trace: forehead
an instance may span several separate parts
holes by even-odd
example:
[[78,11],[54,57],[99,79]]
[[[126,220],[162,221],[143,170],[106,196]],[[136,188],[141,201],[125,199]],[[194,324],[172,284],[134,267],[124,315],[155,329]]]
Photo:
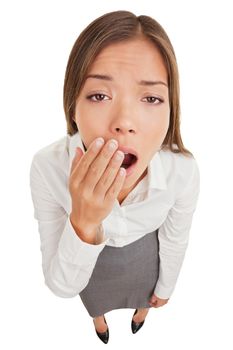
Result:
[[148,78],[154,75],[154,77],[167,79],[167,73],[163,58],[161,54],[156,45],[148,40],[144,39],[133,39],[111,44],[104,48],[100,52],[95,58],[93,62],[88,71],[88,73],[98,73],[99,70],[103,71],[103,69],[120,73],[124,73],[124,70],[133,74],[142,74],[144,78]]

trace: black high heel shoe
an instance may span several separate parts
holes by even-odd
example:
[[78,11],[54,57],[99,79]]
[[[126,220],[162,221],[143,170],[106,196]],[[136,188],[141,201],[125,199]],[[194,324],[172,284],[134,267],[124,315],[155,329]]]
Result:
[[[96,329],[95,327],[95,330],[97,335],[101,340],[102,341],[106,344],[108,343],[109,337],[109,329],[106,330],[108,331],[102,332],[98,332]],[[104,315],[104,320],[107,325],[107,323]]]
[[[145,320],[141,322],[134,322],[133,318],[132,317],[131,328],[131,329],[134,335],[141,327],[142,327],[145,321]],[[138,310],[136,309],[133,316],[137,313]]]

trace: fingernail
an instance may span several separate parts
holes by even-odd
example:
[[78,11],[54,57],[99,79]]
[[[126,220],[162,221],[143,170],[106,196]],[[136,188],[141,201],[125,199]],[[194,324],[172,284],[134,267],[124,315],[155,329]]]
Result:
[[117,148],[118,147],[118,143],[115,139],[111,139],[110,143],[108,145],[109,150],[113,150]]
[[120,168],[120,176],[124,176],[126,172],[127,171],[123,168]]
[[96,147],[99,148],[104,144],[104,140],[101,136],[101,138],[96,139],[95,144]]

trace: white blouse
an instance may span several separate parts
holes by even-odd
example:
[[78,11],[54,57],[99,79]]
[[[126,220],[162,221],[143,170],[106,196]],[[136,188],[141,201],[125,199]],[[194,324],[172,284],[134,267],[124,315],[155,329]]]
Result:
[[105,245],[120,247],[129,244],[147,234],[158,229],[159,247],[159,277],[153,292],[160,298],[169,298],[173,292],[183,261],[188,242],[193,214],[196,208],[200,189],[200,175],[198,166],[195,158],[185,156],[180,153],[174,153],[169,150],[160,150],[156,152],[148,166],[148,173],[127,196],[121,204],[116,199],[112,210],[102,223],[103,242],[95,245],[82,241],[76,233],[69,219],[72,207],[71,198],[68,187],[69,174],[76,147],[80,147],[85,153],[79,132],[72,136],[68,135],[37,151],[33,157],[30,169],[30,182],[31,194],[34,207],[34,217],[38,222],[38,229],[40,236],[42,259],[42,266],[46,284],[55,295],[62,297],[73,297],[78,294],[87,286],[99,255]]

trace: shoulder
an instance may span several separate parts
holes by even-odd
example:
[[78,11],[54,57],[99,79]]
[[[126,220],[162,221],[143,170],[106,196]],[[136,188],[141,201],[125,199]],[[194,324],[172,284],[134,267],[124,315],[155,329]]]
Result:
[[162,149],[158,152],[160,152],[160,156],[163,163],[165,167],[169,168],[178,173],[184,174],[189,174],[193,172],[195,168],[198,168],[198,166],[196,158],[192,156],[186,155],[185,156],[182,152],[178,153],[173,152],[169,149]]
[[168,149],[160,149],[160,156],[166,175],[168,181],[170,180],[177,188],[178,192],[190,184],[190,185],[199,183],[200,174],[198,162],[194,156],[185,155],[181,153],[175,153]]
[[53,172],[63,171],[67,168],[68,164],[68,149],[69,135],[66,135],[47,145],[37,151],[34,154],[32,158],[31,165],[37,168],[41,173],[48,174],[52,175]]

